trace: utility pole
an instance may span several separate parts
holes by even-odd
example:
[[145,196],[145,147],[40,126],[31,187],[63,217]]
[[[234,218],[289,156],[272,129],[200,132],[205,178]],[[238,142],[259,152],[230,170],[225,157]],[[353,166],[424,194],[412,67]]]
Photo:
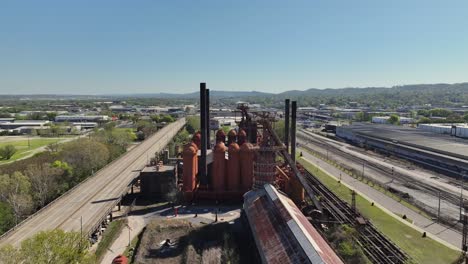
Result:
[[439,198],[438,203],[438,215],[437,219],[439,223],[440,220],[440,214],[441,198],[441,193],[439,190],[438,196],[438,200]]
[[462,250],[466,255],[466,252],[468,248],[467,242],[468,230],[468,218],[466,214],[467,208],[466,209],[464,204],[464,211],[462,217],[463,228],[462,231]]
[[128,245],[130,248],[131,242],[131,230],[129,225],[127,223],[128,231],[128,236],[129,240],[128,241]]
[[460,199],[460,206],[459,210],[460,209],[459,213],[460,217],[460,223],[462,220],[462,213],[463,201],[463,197],[464,181],[465,171],[463,171],[461,175],[461,182]]
[[356,212],[356,193],[353,189],[351,192],[352,198],[352,209],[355,214]]
[[80,216],[80,251],[82,247],[83,231],[83,218],[84,217]]
[[364,172],[365,164],[363,161],[362,168],[362,177],[364,180]]

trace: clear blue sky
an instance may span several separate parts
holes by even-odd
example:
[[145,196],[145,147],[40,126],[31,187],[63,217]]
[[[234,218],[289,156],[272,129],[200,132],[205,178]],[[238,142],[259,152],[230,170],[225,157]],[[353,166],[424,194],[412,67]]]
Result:
[[468,1],[357,0],[251,1],[201,1],[113,0],[101,1],[1,0],[0,5],[0,94],[25,93],[60,93],[93,94],[106,93],[189,92],[197,90],[199,81],[206,81],[209,88],[219,90],[255,90],[275,92],[294,89],[381,86],[421,83],[451,83],[468,81]]

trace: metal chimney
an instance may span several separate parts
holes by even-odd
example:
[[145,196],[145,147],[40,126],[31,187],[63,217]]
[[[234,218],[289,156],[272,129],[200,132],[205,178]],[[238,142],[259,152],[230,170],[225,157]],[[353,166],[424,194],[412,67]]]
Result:
[[284,110],[285,119],[284,144],[285,144],[287,153],[289,153],[289,135],[290,129],[289,131],[290,115],[290,99],[286,99],[285,102],[285,112]]
[[206,135],[207,149],[211,149],[210,134],[210,111],[209,113],[210,105],[210,96],[209,89],[206,89],[206,107],[205,111],[206,115]]
[[296,101],[292,101],[292,105],[291,122],[291,157],[294,162],[296,161],[296,117],[297,107],[297,103]]
[[201,141],[201,152],[200,163],[201,165],[199,169],[200,175],[200,179],[202,179],[206,178],[207,172],[207,168],[206,164],[207,162],[206,158],[207,154],[207,150],[206,121],[206,83],[200,83],[200,119]]

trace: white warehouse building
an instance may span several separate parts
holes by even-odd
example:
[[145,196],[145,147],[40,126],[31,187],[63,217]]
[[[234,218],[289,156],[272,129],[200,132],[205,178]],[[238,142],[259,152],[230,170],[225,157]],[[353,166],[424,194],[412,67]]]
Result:
[[419,124],[418,129],[440,134],[446,134],[462,138],[468,138],[468,124]]
[[60,115],[55,117],[55,121],[58,122],[102,122],[107,121],[109,120],[109,116],[105,115]]
[[[388,124],[388,119],[389,121],[390,116],[376,116],[372,117],[372,123],[384,124]],[[399,117],[400,124],[408,124],[413,123],[414,120],[411,118],[403,117]]]

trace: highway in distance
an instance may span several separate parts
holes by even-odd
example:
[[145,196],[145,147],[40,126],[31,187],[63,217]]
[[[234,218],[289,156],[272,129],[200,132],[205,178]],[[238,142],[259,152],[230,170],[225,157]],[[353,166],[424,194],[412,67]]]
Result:
[[4,234],[0,239],[0,246],[7,244],[11,244],[17,246],[24,240],[41,231],[56,229],[58,228],[67,231],[80,231],[82,222],[83,235],[93,231],[112,209],[121,197],[128,191],[129,185],[139,174],[139,171],[146,165],[148,157],[152,157],[157,152],[163,150],[176,134],[185,124],[185,118],[183,118],[167,125],[133,149],[129,151],[119,158],[106,166],[94,175],[72,189],[21,223],[20,225]]

